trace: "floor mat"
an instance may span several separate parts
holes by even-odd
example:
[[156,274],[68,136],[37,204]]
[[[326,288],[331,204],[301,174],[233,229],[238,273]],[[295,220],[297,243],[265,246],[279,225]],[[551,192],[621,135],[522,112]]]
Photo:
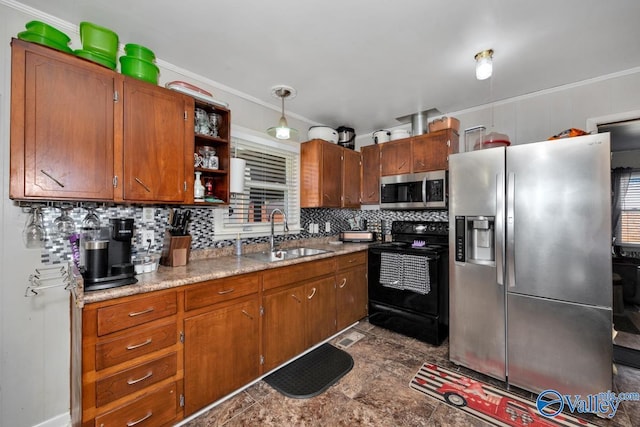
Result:
[[534,402],[476,380],[471,379],[460,374],[432,364],[425,363],[411,381],[409,387],[440,401],[446,402],[492,425],[504,427],[509,426],[583,426],[597,426],[582,419],[563,413],[553,418],[543,417],[538,411]]
[[301,399],[313,397],[322,393],[352,369],[354,364],[353,359],[348,353],[326,343],[290,363],[264,378],[265,382],[286,396]]

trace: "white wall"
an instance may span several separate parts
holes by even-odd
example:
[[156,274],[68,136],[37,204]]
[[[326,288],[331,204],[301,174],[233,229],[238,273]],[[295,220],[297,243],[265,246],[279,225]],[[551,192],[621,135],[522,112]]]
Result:
[[[9,151],[10,39],[23,29],[24,24],[34,18],[53,24],[71,36],[73,47],[79,47],[75,24],[66,23],[30,10],[17,10],[13,1],[0,0],[0,70],[0,174],[2,181],[2,195],[0,206],[0,425],[16,427],[38,425],[56,427],[69,423],[69,342],[68,295],[60,289],[53,289],[40,296],[25,299],[24,293],[30,275],[39,264],[40,255],[38,251],[25,249],[20,236],[26,215],[9,199]],[[494,130],[509,134],[513,143],[526,143],[544,139],[567,128],[573,127],[585,129],[587,118],[640,109],[640,69],[630,73],[603,78],[577,85],[497,103],[493,111]],[[161,84],[173,80],[187,80],[212,91],[216,98],[229,102],[234,124],[261,131],[276,123],[280,115],[278,110],[206,79],[159,61],[161,69]],[[478,109],[447,113],[461,119],[461,138],[463,129],[477,125],[486,125],[491,132],[491,107],[483,107]],[[301,139],[306,138],[306,129],[314,123],[305,122],[287,114],[292,126],[301,130]],[[356,146],[371,144],[370,135],[360,135]]]
[[[588,130],[587,120],[604,116],[638,110],[640,106],[640,68],[638,68],[569,85],[506,100],[497,101],[491,104],[467,110],[445,113],[460,120],[460,151],[464,151],[464,129],[479,126],[486,126],[486,132],[497,132],[507,134],[512,144],[530,143],[544,140],[569,128]],[[371,145],[372,141],[370,134],[357,137],[356,146]],[[409,124],[396,127],[411,130]]]

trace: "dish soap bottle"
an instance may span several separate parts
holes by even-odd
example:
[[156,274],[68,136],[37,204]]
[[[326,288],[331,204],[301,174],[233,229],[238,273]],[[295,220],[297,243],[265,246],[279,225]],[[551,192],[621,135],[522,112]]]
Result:
[[204,201],[204,198],[205,188],[201,181],[201,172],[195,172],[194,189],[194,199],[197,201]]

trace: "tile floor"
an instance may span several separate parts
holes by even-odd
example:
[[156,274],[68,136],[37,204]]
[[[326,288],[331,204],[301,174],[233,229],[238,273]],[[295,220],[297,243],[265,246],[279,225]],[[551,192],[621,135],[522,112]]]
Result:
[[[434,426],[485,426],[485,423],[461,411],[409,388],[408,384],[423,362],[430,361],[453,370],[459,369],[448,360],[448,347],[447,342],[437,347],[408,338],[363,321],[353,328],[366,336],[346,350],[354,359],[354,368],[338,382],[321,395],[310,399],[293,399],[285,397],[261,381],[198,417],[186,423],[186,427],[217,426]],[[640,426],[640,402],[624,402],[612,421],[589,416],[589,421],[600,426],[615,427]],[[614,380],[614,392],[640,392],[640,370],[619,366],[617,375]],[[502,383],[464,368],[458,368],[467,375],[501,387]],[[522,395],[535,399],[531,393],[519,390]],[[350,331],[333,340],[334,344]]]

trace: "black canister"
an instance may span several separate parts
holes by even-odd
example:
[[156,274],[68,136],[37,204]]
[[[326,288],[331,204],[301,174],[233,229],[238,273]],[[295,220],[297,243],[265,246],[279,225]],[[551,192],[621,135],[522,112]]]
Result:
[[85,270],[84,277],[87,279],[96,279],[108,276],[109,240],[84,240],[84,250]]
[[341,126],[335,130],[338,132],[338,144],[346,148],[355,149],[355,139],[356,135],[353,128],[344,126]]

